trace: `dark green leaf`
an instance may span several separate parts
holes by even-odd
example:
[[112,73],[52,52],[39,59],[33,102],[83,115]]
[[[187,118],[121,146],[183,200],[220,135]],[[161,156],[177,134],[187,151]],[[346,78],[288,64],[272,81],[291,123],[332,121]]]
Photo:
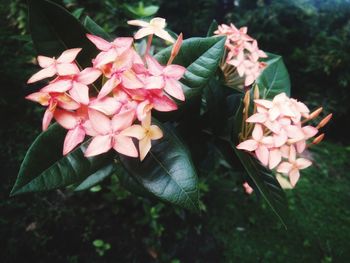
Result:
[[93,20],[88,16],[86,16],[83,23],[86,29],[92,34],[100,37],[105,39],[106,40],[110,41],[111,39],[111,38],[108,33],[104,31],[104,29],[100,26]]
[[89,176],[82,182],[76,187],[74,191],[80,191],[88,189],[101,182],[107,177],[113,174],[115,167],[113,163],[112,163],[101,169]]
[[284,192],[279,183],[271,171],[266,168],[259,163],[256,158],[252,157],[247,153],[243,151],[237,149],[234,145],[233,147],[237,155],[245,169],[248,175],[253,182],[256,188],[262,196],[273,211],[278,217],[285,226],[286,226],[288,207],[286,198]]
[[29,22],[32,39],[38,54],[53,57],[57,57],[65,50],[71,48],[80,48],[84,49],[78,55],[77,60],[81,67],[85,67],[91,65],[91,59],[97,54],[97,50],[93,44],[86,38],[87,31],[84,27],[75,17],[62,7],[50,1],[44,0],[28,0],[29,12]]
[[153,141],[152,149],[147,156],[142,162],[135,158],[126,157],[121,155],[120,159],[127,172],[141,185],[159,199],[186,208],[193,210],[198,210],[198,187],[197,176],[189,153],[185,146],[171,129],[157,122],[163,131],[164,137],[159,140]]
[[210,25],[207,33],[207,37],[210,37],[214,35],[214,30],[215,32],[218,28],[218,24],[216,20],[214,19]]
[[18,177],[14,186],[11,192],[12,195],[28,192],[43,191],[57,188],[80,182],[90,175],[100,170],[102,174],[111,172],[108,166],[113,160],[111,154],[104,154],[89,158],[84,157],[84,152],[89,141],[84,143],[79,147],[64,157],[62,154],[63,140],[67,131],[56,124],[50,126],[48,130],[39,135],[30,147],[21,165]]
[[[215,73],[223,55],[225,39],[224,37],[212,37],[208,38],[192,38],[184,40],[179,53],[173,63],[181,65],[188,68],[181,82],[185,85],[184,90],[186,95],[191,92],[190,89],[199,88],[203,87]],[[170,56],[172,47],[168,47],[155,55],[156,59],[162,64],[166,64]]]
[[282,57],[274,54],[268,53],[268,58],[263,62],[267,63],[267,66],[258,78],[256,82],[259,87],[260,93],[260,97],[266,99],[271,99],[278,94],[284,92],[290,97],[290,87],[291,87],[289,75],[287,70],[283,62]]

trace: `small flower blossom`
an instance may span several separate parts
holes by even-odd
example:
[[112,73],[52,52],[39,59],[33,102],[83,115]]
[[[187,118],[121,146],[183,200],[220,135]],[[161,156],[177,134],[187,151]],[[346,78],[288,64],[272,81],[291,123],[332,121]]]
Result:
[[[294,188],[300,176],[299,171],[310,166],[311,162],[304,158],[300,158],[296,155],[303,153],[307,147],[307,141],[315,136],[319,133],[319,128],[330,120],[331,114],[324,118],[316,128],[310,125],[304,125],[306,122],[316,118],[322,110],[319,109],[310,114],[309,110],[305,104],[289,97],[284,93],[280,93],[271,100],[254,98],[256,112],[244,121],[249,125],[255,125],[250,138],[248,137],[237,145],[237,149],[245,150],[254,153],[256,157],[262,164],[283,174],[289,177],[290,183]],[[323,133],[313,140],[312,144],[317,144],[323,139],[324,135]],[[244,100],[247,105],[249,106],[249,100]]]
[[[227,25],[223,24],[218,26],[218,28],[213,34],[226,36],[226,40],[225,44],[226,50],[226,54],[225,58],[222,62],[221,67],[225,76],[227,85],[231,87],[231,83],[237,83],[236,78],[244,78],[244,86],[252,85],[259,76],[266,65],[265,63],[259,61],[260,58],[266,58],[267,56],[265,52],[259,49],[257,41],[248,35],[247,34],[247,27],[243,27],[238,30],[233,24]],[[232,65],[237,70],[232,72]]]
[[130,26],[131,25],[142,27],[142,28],[138,30],[134,37],[135,39],[139,39],[144,37],[148,35],[153,35],[153,34],[169,42],[174,43],[175,41],[165,29],[166,25],[166,22],[164,18],[161,18],[157,17],[152,19],[148,22],[140,20],[131,20],[127,22]]
[[69,49],[63,52],[57,59],[44,56],[38,56],[37,61],[38,59],[39,66],[44,68],[38,72],[31,77],[27,82],[28,84],[36,82],[46,78],[53,77],[54,75],[65,76],[75,74],[79,72],[79,68],[77,66],[74,62],[76,57],[81,50],[81,48],[76,48],[72,49]]

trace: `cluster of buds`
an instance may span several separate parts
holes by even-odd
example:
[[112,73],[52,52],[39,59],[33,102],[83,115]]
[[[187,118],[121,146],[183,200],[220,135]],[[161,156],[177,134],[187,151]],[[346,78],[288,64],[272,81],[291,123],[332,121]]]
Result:
[[308,146],[319,143],[324,138],[324,134],[319,135],[309,144],[306,142],[319,134],[319,130],[328,123],[332,116],[332,113],[322,119],[316,127],[309,125],[305,125],[310,121],[316,119],[322,111],[322,107],[311,113],[305,104],[292,98],[287,97],[286,93],[281,93],[275,96],[272,101],[270,100],[259,99],[258,87],[256,86],[254,92],[254,104],[253,115],[248,116],[250,101],[250,91],[246,92],[244,100],[244,107],[242,129],[240,136],[240,142],[237,146],[238,149],[245,150],[253,153],[258,160],[265,166],[289,177],[290,183],[294,188],[300,176],[299,170],[305,169],[312,164],[310,160],[302,157],[303,153]]
[[225,24],[219,25],[218,29],[213,34],[226,36],[225,51],[225,55],[222,60],[221,67],[225,77],[227,86],[237,87],[241,83],[241,79],[244,78],[244,86],[248,86],[254,83],[266,65],[265,63],[259,61],[260,58],[266,58],[267,56],[263,51],[258,48],[257,41],[247,34],[247,27],[237,28],[231,23],[230,26]]
[[[26,98],[47,107],[42,124],[43,131],[47,129],[53,118],[63,127],[68,130],[64,143],[63,150],[64,155],[68,154],[79,144],[84,141],[86,135],[93,137],[85,152],[87,157],[104,153],[112,149],[122,154],[133,157],[139,157],[143,160],[151,148],[151,140],[159,139],[164,135],[157,125],[151,125],[151,109],[164,112],[176,110],[177,106],[173,98],[183,101],[185,97],[179,79],[181,79],[186,69],[179,65],[171,64],[178,52],[182,43],[182,35],[177,39],[167,65],[160,65],[156,59],[149,53],[153,35],[160,37],[171,43],[175,42],[165,29],[165,19],[155,18],[148,22],[135,20],[128,23],[142,27],[135,35],[135,40],[148,35],[148,45],[145,53],[141,55],[137,53],[134,47],[134,39],[130,37],[118,37],[113,42],[109,42],[97,36],[88,34],[87,38],[101,51],[92,62],[92,66],[81,70],[75,61],[81,49],[75,48],[64,51],[57,59],[44,56],[38,56],[38,64],[43,68],[29,79],[28,84],[48,78],[54,78],[47,85],[37,92],[30,94]],[[133,137],[139,141],[139,151],[135,148]]]

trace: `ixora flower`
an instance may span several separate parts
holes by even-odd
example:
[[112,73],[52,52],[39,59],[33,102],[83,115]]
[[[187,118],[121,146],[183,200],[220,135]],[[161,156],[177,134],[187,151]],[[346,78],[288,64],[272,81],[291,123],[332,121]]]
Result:
[[139,39],[149,35],[155,35],[163,39],[172,43],[176,42],[175,41],[173,37],[171,37],[169,33],[165,30],[166,24],[166,22],[164,18],[157,17],[152,19],[148,22],[140,20],[131,20],[127,22],[129,23],[127,24],[142,27],[137,32],[134,37],[136,38],[134,39]]
[[219,25],[218,29],[213,34],[226,36],[226,44],[225,42],[226,52],[221,64],[221,68],[225,77],[227,86],[235,86],[237,82],[241,78],[245,79],[243,80],[244,86],[250,86],[259,76],[262,71],[267,65],[263,62],[258,61],[261,58],[267,58],[266,53],[258,48],[258,44],[256,40],[251,37],[247,34],[247,27],[237,28],[231,23],[230,26],[225,24]]
[[[331,114],[327,115],[316,127],[304,124],[317,118],[323,108],[318,109],[310,114],[307,106],[303,103],[289,97],[284,93],[280,93],[271,100],[259,99],[254,100],[256,112],[248,118],[245,119],[246,124],[242,126],[246,134],[241,134],[242,141],[235,147],[238,149],[253,152],[255,156],[262,164],[283,174],[289,177],[290,183],[294,188],[300,176],[299,171],[308,167],[312,164],[310,160],[296,156],[302,154],[309,145],[307,141],[319,133],[319,129],[328,123],[332,116]],[[311,144],[318,144],[324,137],[323,133],[313,140]],[[248,91],[245,100],[245,108],[248,112],[249,104],[249,93]],[[250,131],[252,128],[252,133],[245,131]]]
[[[82,48],[77,48],[66,50],[56,59],[38,55],[38,63],[43,69],[29,78],[28,83],[32,83],[47,78],[54,78],[39,91],[29,95],[26,98],[47,107],[43,120],[43,130],[46,130],[53,118],[64,128],[68,130],[64,143],[63,154],[67,154],[84,141],[86,136],[92,136],[91,141],[85,152],[86,157],[98,155],[113,149],[121,154],[132,157],[140,157],[141,162],[150,150],[152,140],[158,140],[164,136],[159,126],[151,125],[151,110],[170,111],[176,110],[177,106],[173,98],[184,101],[185,98],[180,81],[186,70],[183,66],[171,64],[173,60],[178,53],[182,43],[182,35],[181,33],[173,48],[167,65],[161,65],[149,52],[152,39],[148,42],[147,51],[142,57],[137,53],[133,45],[134,39],[130,37],[119,37],[109,42],[95,35],[87,34],[86,36],[96,47],[100,52],[92,61],[92,66],[79,70],[75,60]],[[130,25],[137,25],[143,27],[135,34],[135,40],[153,34],[170,42],[176,42],[165,30],[166,23],[164,18],[154,18],[149,23],[137,20],[129,21]],[[135,146],[133,138],[138,140],[139,152]],[[98,81],[102,75],[102,80]]]

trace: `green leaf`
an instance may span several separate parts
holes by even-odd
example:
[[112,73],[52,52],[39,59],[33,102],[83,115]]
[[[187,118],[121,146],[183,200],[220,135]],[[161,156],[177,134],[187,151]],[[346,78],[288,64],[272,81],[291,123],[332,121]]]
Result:
[[218,28],[218,24],[216,20],[214,19],[210,25],[207,33],[207,37],[210,37],[214,35],[214,30],[215,32]]
[[[187,69],[181,81],[184,86],[186,97],[190,94],[193,95],[193,91],[189,89],[195,89],[202,88],[216,72],[224,52],[225,37],[196,38],[196,37],[184,40],[179,53],[173,63],[186,67]],[[155,55],[155,57],[161,64],[166,64],[170,56],[172,47],[168,47]]]
[[10,195],[15,195],[28,192],[45,191],[61,187],[80,182],[89,176],[97,172],[109,174],[110,170],[109,165],[113,159],[109,153],[87,158],[83,155],[89,141],[84,143],[66,156],[62,155],[63,142],[66,131],[57,124],[52,124],[48,130],[40,134],[29,148],[23,161],[15,184]]
[[86,190],[103,181],[104,179],[114,173],[114,168],[115,168],[113,163],[108,165],[102,169],[99,170],[88,177],[76,187],[74,191],[79,191]]
[[75,18],[79,19],[84,11],[84,8],[80,8],[76,9],[76,10],[72,12],[72,14]]
[[100,26],[93,20],[88,16],[86,16],[83,22],[83,24],[88,31],[92,34],[100,37],[105,39],[106,40],[110,41],[111,39],[110,35]]
[[132,158],[120,155],[120,159],[126,171],[141,185],[159,199],[191,210],[198,210],[198,184],[196,172],[192,162],[190,154],[184,145],[171,129],[157,122],[156,124],[162,129],[164,136],[162,139],[154,141],[151,150],[142,162],[136,158]]
[[255,185],[252,185],[254,189],[258,190],[259,192],[272,210],[277,216],[281,221],[284,226],[286,226],[285,222],[286,222],[288,211],[288,206],[285,194],[279,183],[272,172],[272,171],[261,165],[259,161],[244,151],[236,149],[236,145],[240,142],[238,140],[239,134],[242,129],[242,122],[243,102],[241,97],[241,102],[239,108],[238,108],[233,120],[233,127],[232,132],[233,136],[231,140],[232,142],[232,147],[244,168],[250,180]]
[[243,151],[236,149],[235,144],[233,147],[237,156],[238,156],[248,175],[253,182],[256,188],[265,200],[269,206],[272,210],[277,216],[286,228],[287,215],[288,213],[288,206],[285,194],[279,183],[275,177],[270,170],[260,164],[257,159],[251,156],[247,153]]
[[267,66],[258,78],[256,82],[259,87],[260,97],[264,99],[271,99],[278,94],[284,92],[290,97],[290,89],[291,87],[289,75],[281,56],[269,53],[267,54],[268,58],[263,61],[268,64]]
[[80,22],[75,17],[62,7],[50,1],[44,0],[28,0],[29,14],[29,25],[33,42],[38,54],[53,57],[57,57],[65,50],[71,48],[82,48],[82,51],[78,55],[77,60],[81,67],[85,67],[91,65],[91,59],[97,55],[97,50],[95,47],[85,36],[88,32]]

